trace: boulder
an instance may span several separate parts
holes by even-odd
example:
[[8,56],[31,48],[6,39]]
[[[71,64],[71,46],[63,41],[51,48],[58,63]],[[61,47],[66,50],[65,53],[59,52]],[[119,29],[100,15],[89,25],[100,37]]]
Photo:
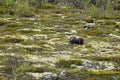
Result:
[[84,29],[87,30],[95,27],[95,23],[87,23],[84,25]]
[[62,71],[59,75],[58,74],[59,78],[64,79],[66,77],[66,73],[67,73],[65,69],[64,71]]

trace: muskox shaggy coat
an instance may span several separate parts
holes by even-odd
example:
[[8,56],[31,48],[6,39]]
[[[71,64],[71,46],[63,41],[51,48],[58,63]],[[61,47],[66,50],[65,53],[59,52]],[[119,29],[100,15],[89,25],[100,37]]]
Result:
[[69,42],[72,44],[76,44],[83,45],[84,44],[84,40],[81,38],[71,37]]

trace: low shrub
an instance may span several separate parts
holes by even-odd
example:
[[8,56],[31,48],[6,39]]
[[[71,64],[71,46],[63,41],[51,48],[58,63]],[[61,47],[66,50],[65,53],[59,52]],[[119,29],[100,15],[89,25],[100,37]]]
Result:
[[56,61],[56,67],[63,67],[61,68],[67,67],[67,68],[71,66],[71,64],[80,65],[82,65],[82,61],[80,60],[70,60],[60,59],[60,61],[59,59],[57,63]]
[[103,31],[96,28],[95,28],[88,30],[84,30],[83,33],[84,34],[91,36],[101,36],[103,33]]
[[14,37],[6,37],[2,40],[4,40],[4,42],[7,42],[10,43],[8,42],[17,43],[24,41],[25,40],[20,38]]
[[115,25],[117,23],[113,20],[107,20],[106,19],[105,24],[110,25]]
[[120,64],[120,56],[114,56],[112,59],[112,61],[116,62]]
[[90,16],[89,16],[85,18],[85,21],[88,23],[94,23],[94,21],[92,17]]
[[6,80],[6,77],[4,75],[0,75],[0,80]]
[[8,23],[8,21],[4,20],[0,20],[0,26],[2,26]]

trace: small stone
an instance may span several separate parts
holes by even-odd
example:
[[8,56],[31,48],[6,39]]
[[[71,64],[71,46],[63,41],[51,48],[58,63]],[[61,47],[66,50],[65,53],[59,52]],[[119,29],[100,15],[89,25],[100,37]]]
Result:
[[74,69],[81,70],[85,70],[85,67],[84,66],[80,66],[73,64],[72,63],[70,67]]
[[40,21],[40,19],[36,18],[29,18],[30,21]]
[[72,34],[76,34],[78,32],[75,30],[70,30]]
[[102,34],[103,37],[109,36],[106,34]]
[[95,23],[87,23],[84,25],[84,29],[87,30],[95,27]]
[[84,66],[90,68],[93,66],[91,61],[87,60],[84,60],[82,64]]
[[48,73],[50,74],[46,74],[44,80],[48,80],[53,78],[57,76],[57,75],[53,73]]
[[120,36],[113,34],[109,34],[109,36],[120,39]]
[[66,76],[66,72],[67,74],[66,70],[62,71],[58,76],[61,78],[65,78]]
[[63,34],[68,35],[72,35],[72,32],[66,32]]
[[62,19],[64,19],[68,16],[61,16]]
[[60,54],[70,54],[72,52],[65,51],[61,51]]

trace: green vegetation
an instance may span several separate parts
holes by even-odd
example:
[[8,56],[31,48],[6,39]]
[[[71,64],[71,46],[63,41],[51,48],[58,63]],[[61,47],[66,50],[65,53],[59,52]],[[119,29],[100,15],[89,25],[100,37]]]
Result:
[[0,75],[0,80],[6,80],[6,77],[4,75]]
[[113,20],[106,20],[105,23],[107,25],[115,25],[117,23]]
[[2,42],[6,42],[11,43],[9,42],[14,43],[18,43],[24,41],[23,39],[16,37],[12,37],[6,36],[8,37],[2,38],[0,39]]
[[106,57],[108,56],[102,57],[100,57],[96,56],[98,57],[92,56],[90,57],[85,57],[87,58],[100,61],[111,61],[119,63],[120,59],[120,56],[114,56]]
[[103,30],[99,30],[98,28],[95,28],[90,30],[86,31],[88,30],[81,32],[84,34],[86,34],[92,36],[100,36],[104,33]]
[[119,72],[105,71],[81,71],[73,69],[72,70],[68,70],[67,76],[69,76],[68,79],[77,79],[75,80],[79,79],[92,80],[108,80],[106,79],[113,80],[115,76],[116,77],[119,79],[120,79],[119,74],[120,76],[120,73]]
[[[40,75],[45,72],[50,72],[54,73],[58,75],[64,70],[67,72],[64,79],[59,79],[62,80],[115,80],[120,80],[120,45],[119,47],[120,37],[120,0],[0,0],[0,80],[39,80],[31,75],[26,73],[39,73]],[[83,38],[84,44],[82,45],[70,44],[69,41],[70,37],[78,37]],[[93,23],[93,27],[86,30],[84,27],[87,24],[92,24]],[[70,68],[73,63],[76,68]],[[77,68],[81,67],[85,69],[80,70]],[[88,61],[84,66],[83,62]],[[90,67],[85,66],[87,65],[90,66]],[[95,66],[97,68],[92,68]],[[50,79],[53,80],[55,79]]]
[[82,65],[82,61],[80,60],[69,60],[61,59],[57,62],[56,63],[57,68],[58,67],[63,67],[61,68],[67,67],[68,69],[71,65],[72,64],[78,65]]
[[0,26],[1,26],[5,25],[9,22],[5,20],[0,20]]

